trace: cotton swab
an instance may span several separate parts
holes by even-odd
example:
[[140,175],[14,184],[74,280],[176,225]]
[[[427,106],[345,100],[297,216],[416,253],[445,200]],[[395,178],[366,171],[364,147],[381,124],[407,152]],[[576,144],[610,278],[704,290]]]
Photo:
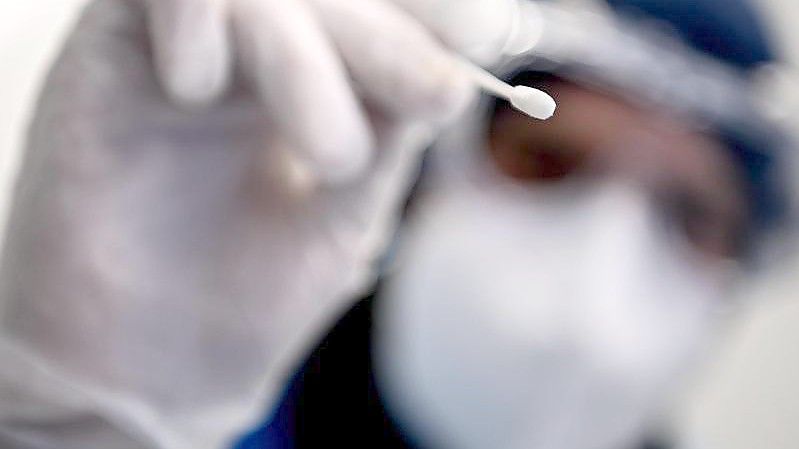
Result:
[[462,60],[461,65],[464,71],[474,83],[490,94],[508,100],[514,108],[531,117],[541,120],[546,120],[553,116],[557,106],[553,98],[541,90],[525,86],[512,86],[500,80],[490,73],[468,61]]

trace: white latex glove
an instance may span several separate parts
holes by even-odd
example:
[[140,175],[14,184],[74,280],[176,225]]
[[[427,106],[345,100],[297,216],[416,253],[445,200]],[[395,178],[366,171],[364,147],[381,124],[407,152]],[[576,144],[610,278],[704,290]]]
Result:
[[[447,40],[460,34],[436,25],[437,20],[414,18],[421,3],[380,0],[166,0],[100,0],[87,10],[51,73],[38,107],[14,204],[0,280],[3,307],[0,346],[0,447],[46,449],[223,448],[262,414],[310,343],[370,279],[373,263],[391,232],[421,151],[431,137],[431,124],[463,107],[472,90],[448,62],[447,54],[433,33]],[[463,0],[438,1],[437,15],[445,15]],[[168,100],[161,85],[178,104],[207,106],[203,109],[185,109]],[[492,12],[501,1],[482,0]]]

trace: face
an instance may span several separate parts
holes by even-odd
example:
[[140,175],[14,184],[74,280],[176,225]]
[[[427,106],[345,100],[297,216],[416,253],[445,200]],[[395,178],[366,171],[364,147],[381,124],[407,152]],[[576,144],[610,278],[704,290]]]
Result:
[[533,122],[506,106],[499,106],[491,124],[487,147],[492,161],[498,172],[521,184],[557,189],[556,183],[582,177],[597,180],[615,178],[632,184],[650,198],[666,224],[682,235],[708,264],[740,256],[746,224],[747,211],[742,186],[735,168],[726,151],[712,136],[700,133],[676,119],[646,108],[633,106],[620,99],[565,82],[551,81],[544,86],[558,101],[560,107],[557,115],[548,122]]
[[734,166],[719,143],[676,119],[563,81],[540,85],[557,99],[560,110],[550,122],[535,122],[501,106],[495,111],[485,139],[474,146],[482,152],[472,175],[453,183],[438,179],[406,227],[397,263],[378,311],[377,361],[379,386],[396,418],[426,445],[433,448],[612,449],[635,447],[685,369],[695,362],[721,311],[745,226],[746,206]]

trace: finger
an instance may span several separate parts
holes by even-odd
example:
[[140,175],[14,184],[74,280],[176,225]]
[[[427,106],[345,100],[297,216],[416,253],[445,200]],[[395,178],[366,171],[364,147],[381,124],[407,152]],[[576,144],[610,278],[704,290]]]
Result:
[[157,72],[165,91],[178,103],[192,106],[207,104],[221,95],[228,87],[231,69],[230,51],[227,34],[227,21],[226,0],[144,0],[148,15],[151,38]]
[[393,118],[374,113],[375,132],[380,151],[376,154],[373,166],[359,184],[324,192],[320,203],[332,208],[325,213],[338,219],[336,229],[331,235],[338,244],[361,255],[364,259],[371,261],[385,250],[393,235],[392,231],[402,217],[402,207],[421,169],[424,150],[437,136],[434,128],[422,122],[398,122]]
[[499,58],[517,26],[519,0],[391,0],[428,27],[441,39],[455,50],[481,64],[491,64]]
[[232,11],[242,68],[255,85],[268,111],[288,140],[298,147],[299,154],[315,173],[331,183],[343,182],[358,176],[369,163],[372,144],[372,137],[367,118],[350,85],[344,66],[306,5],[296,0],[235,0]]
[[376,106],[389,113],[402,115],[445,119],[458,114],[474,93],[474,89],[455,61],[454,56],[431,34],[420,23],[393,4],[382,0],[311,0],[317,11],[317,15],[336,44],[358,89]]

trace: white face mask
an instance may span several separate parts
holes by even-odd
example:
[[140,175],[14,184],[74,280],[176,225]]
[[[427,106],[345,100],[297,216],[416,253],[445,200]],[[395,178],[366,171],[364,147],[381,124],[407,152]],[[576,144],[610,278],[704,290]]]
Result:
[[389,279],[378,310],[377,363],[379,385],[391,411],[425,447],[451,449],[626,449],[638,441],[680,372],[694,359],[722,309],[726,269],[699,266],[682,242],[664,228],[648,199],[631,187],[610,182],[589,190],[549,188],[542,190],[495,184],[445,189],[427,199],[406,230],[395,270]]

